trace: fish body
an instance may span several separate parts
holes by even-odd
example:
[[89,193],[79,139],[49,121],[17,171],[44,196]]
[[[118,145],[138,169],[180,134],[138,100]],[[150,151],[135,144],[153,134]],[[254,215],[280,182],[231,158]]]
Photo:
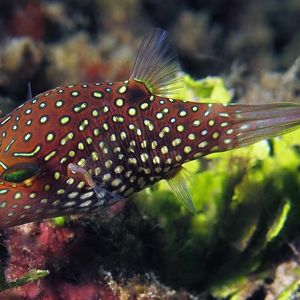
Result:
[[58,87],[30,99],[0,120],[0,229],[55,216],[88,212],[113,204],[129,196],[162,179],[169,179],[173,188],[189,209],[194,210],[187,187],[181,174],[182,164],[214,152],[224,151],[236,148],[292,130],[300,124],[300,106],[296,104],[277,104],[249,106],[191,102],[173,99],[180,86],[180,80],[177,75],[178,66],[165,32],[157,29],[142,45],[130,79],[122,82],[88,83]]

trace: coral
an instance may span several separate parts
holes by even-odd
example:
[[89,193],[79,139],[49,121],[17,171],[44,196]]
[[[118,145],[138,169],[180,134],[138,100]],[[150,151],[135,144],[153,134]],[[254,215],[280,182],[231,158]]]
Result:
[[[219,37],[221,33],[217,26],[211,26],[207,15],[201,12],[184,11],[180,15],[177,22],[172,28],[173,37],[178,49],[179,55],[183,57],[183,67],[188,70],[189,74],[200,77],[215,74],[214,69],[221,70],[217,66],[221,64],[223,67],[223,62],[220,62],[218,58],[213,55],[214,44]],[[188,32],[189,38],[187,39],[183,32]]]
[[[131,274],[145,271],[151,266],[157,265],[158,257],[152,257],[152,252],[155,246],[159,248],[159,241],[154,242],[158,233],[154,224],[149,220],[139,220],[140,216],[136,215],[137,211],[133,207],[126,212],[127,216],[118,216],[111,219],[99,219],[99,214],[94,220],[90,218],[83,218],[75,219],[57,227],[50,221],[44,221],[38,224],[30,224],[11,229],[7,232],[8,258],[6,270],[6,278],[10,282],[20,277],[32,269],[49,269],[50,276],[6,291],[0,294],[0,299],[65,299],[69,300],[78,299],[148,299],[148,297],[163,299],[190,299],[190,294],[186,292],[177,292],[157,282],[153,276],[149,275],[136,276]],[[114,272],[116,279],[109,273],[104,271],[103,268],[108,268]],[[139,226],[135,227],[138,222]]]
[[266,300],[281,299],[290,299],[295,296],[294,300],[298,296],[298,292],[297,292],[299,284],[299,264],[295,261],[288,261],[281,264],[276,268],[274,281],[267,287],[267,293],[265,298]]
[[299,102],[300,98],[299,94],[300,86],[299,74],[300,66],[300,60],[298,57],[285,73],[273,72],[264,72],[254,79],[253,77],[241,80],[244,77],[239,73],[242,71],[235,68],[234,69],[231,75],[228,79],[228,83],[237,91],[241,88],[241,84],[243,84],[243,92],[239,94],[238,100],[240,103],[251,104],[259,104],[263,101],[264,103],[281,102]]
[[43,40],[45,33],[45,16],[43,11],[42,4],[37,0],[32,0],[30,1],[24,1],[21,6],[17,6],[15,11],[9,23],[10,33],[14,36],[18,37],[21,36],[25,36],[33,38],[35,40]]
[[[85,34],[81,33],[64,42],[59,46],[55,46],[51,48],[48,57],[50,65],[47,71],[47,76],[54,86],[75,82],[89,82],[111,80],[118,78],[126,79],[129,76],[133,59],[131,52],[126,49],[126,46],[120,48],[116,48],[118,42],[113,38],[103,38],[97,43],[92,43]],[[89,52],[89,56],[85,55]]]
[[[27,82],[29,82],[28,78],[35,78],[41,71],[41,67],[44,60],[44,54],[43,47],[32,39],[23,37],[24,38],[19,38],[13,39],[2,48],[0,50],[0,89],[12,91],[9,95],[17,97],[22,103],[25,99]],[[7,108],[4,105],[3,110],[7,112]]]

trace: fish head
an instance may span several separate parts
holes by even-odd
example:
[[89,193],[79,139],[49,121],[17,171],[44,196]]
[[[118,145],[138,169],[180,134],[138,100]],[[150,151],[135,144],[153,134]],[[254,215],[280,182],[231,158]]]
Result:
[[[39,219],[38,214],[42,213],[41,204],[45,201],[45,197],[48,197],[47,186],[50,189],[49,181],[45,175],[47,168],[44,164],[42,167],[38,158],[33,156],[31,157],[18,157],[14,156],[15,153],[29,153],[29,151],[16,141],[14,147],[11,144],[11,149],[7,149],[2,143],[0,154],[0,170],[1,174],[0,179],[0,228],[17,225],[32,220],[33,212],[34,210],[35,219]],[[11,141],[14,141],[13,136]]]
[[48,108],[40,111],[41,104],[46,103],[42,97],[27,102],[9,114],[0,119],[0,229],[64,214],[71,213],[67,210],[72,210],[72,207],[64,207],[65,213],[61,206],[66,193],[71,193],[73,187],[67,183],[74,184],[74,179],[68,177],[67,163],[67,157],[71,163],[75,155],[69,151],[69,147],[62,147],[63,142],[68,142],[64,138],[70,131],[69,127],[58,128],[57,124],[63,117],[48,104]]

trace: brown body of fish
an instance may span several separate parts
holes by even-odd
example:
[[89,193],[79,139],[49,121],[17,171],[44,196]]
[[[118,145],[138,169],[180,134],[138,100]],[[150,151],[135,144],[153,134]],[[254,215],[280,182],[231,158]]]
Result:
[[32,98],[0,120],[0,229],[55,216],[88,212],[113,204],[162,179],[168,178],[179,196],[189,209],[194,210],[187,188],[180,174],[183,163],[211,153],[233,149],[292,130],[300,124],[300,106],[296,104],[274,104],[257,106],[213,104],[181,101],[170,98],[180,88],[180,79],[177,75],[177,63],[166,33],[161,30],[155,30],[143,43],[136,63],[130,79],[125,82],[81,84],[59,87]]

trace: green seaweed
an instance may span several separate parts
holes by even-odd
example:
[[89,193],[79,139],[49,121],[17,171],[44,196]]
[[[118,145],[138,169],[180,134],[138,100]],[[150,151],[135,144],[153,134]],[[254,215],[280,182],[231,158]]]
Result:
[[188,75],[184,75],[184,83],[185,85],[181,92],[179,96],[180,99],[186,99],[191,100],[193,99],[199,101],[200,98],[202,102],[203,101],[219,103],[228,103],[231,99],[231,94],[229,90],[225,86],[223,79],[219,77],[207,77],[201,80],[195,80]]
[[17,279],[12,281],[6,281],[4,273],[3,267],[1,267],[0,274],[0,292],[2,292],[6,290],[15,288],[26,284],[35,281],[42,279],[49,275],[49,271],[47,270],[41,270],[33,269],[28,272],[20,278]]
[[60,227],[64,226],[66,223],[66,217],[62,216],[59,217],[53,218],[52,219],[52,220],[55,226]]

